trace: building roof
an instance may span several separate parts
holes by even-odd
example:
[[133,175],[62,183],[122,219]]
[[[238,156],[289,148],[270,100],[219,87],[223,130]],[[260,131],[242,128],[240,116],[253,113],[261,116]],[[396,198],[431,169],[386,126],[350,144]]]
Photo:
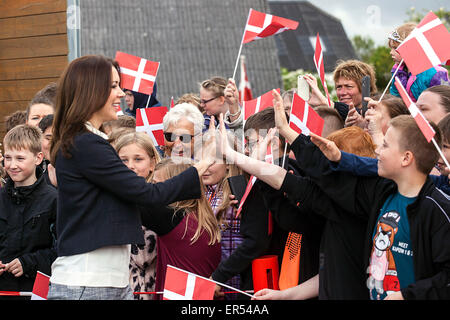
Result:
[[290,71],[300,69],[312,71],[316,71],[313,58],[317,33],[319,33],[322,45],[325,72],[332,72],[336,66],[336,62],[341,59],[358,59],[353,47],[347,36],[340,20],[325,12],[307,1],[277,1],[269,0],[268,3],[271,13],[275,15],[298,21],[300,26],[294,31],[288,32],[284,32],[275,36],[276,43],[281,67],[287,68]]
[[[198,93],[200,82],[213,76],[232,77],[244,28],[250,8],[263,12],[270,12],[266,0],[191,0],[187,1],[171,0],[136,0],[124,1],[84,0],[80,2],[81,18],[81,54],[102,54],[112,58],[118,50],[150,60],[161,62],[157,77],[158,90],[157,98],[164,105],[169,105],[171,96],[175,99],[185,93],[192,92]],[[274,88],[282,88],[280,68],[274,36],[244,45],[241,53],[246,56],[247,70],[254,96],[260,95]],[[238,85],[240,76],[238,67],[235,79]]]

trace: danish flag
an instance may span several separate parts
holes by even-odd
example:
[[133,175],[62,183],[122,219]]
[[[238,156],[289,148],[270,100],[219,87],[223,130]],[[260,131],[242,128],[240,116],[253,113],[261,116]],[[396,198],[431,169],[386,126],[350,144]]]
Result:
[[49,287],[50,277],[47,275],[38,271],[35,280],[32,291],[31,300],[47,300],[47,298]]
[[317,33],[316,44],[314,57],[314,62],[321,81],[327,97],[329,107],[330,106],[331,108],[331,101],[328,90],[325,78],[324,64],[323,59],[323,52],[319,36],[319,33]]
[[243,36],[242,43],[249,43],[249,42],[280,33],[286,30],[295,30],[298,26],[299,23],[296,21],[264,13],[251,9],[250,9],[248,17]]
[[308,105],[308,103],[295,93],[292,101],[289,125],[295,131],[304,135],[309,136],[311,131],[312,132],[320,136],[321,136],[324,124],[324,120],[315,112],[313,108]]
[[151,95],[153,91],[153,86],[156,80],[157,73],[159,68],[159,63],[118,51],[117,50],[115,59],[119,64],[120,68],[121,84],[122,87],[127,89],[149,95]]
[[[236,216],[237,218],[242,210],[243,205],[251,190],[253,186],[257,179],[258,178],[252,175],[250,178],[244,193],[237,210]],[[273,164],[273,156],[271,147],[271,143],[268,143],[267,147],[267,151],[265,157],[265,162]]]
[[442,63],[445,63],[450,57],[450,34],[443,23],[441,21],[433,12],[429,12],[422,20],[403,42],[399,46],[397,50],[413,75],[416,75]]
[[[242,104],[244,111],[244,120],[246,120],[252,115],[269,107],[273,107],[273,98],[272,91],[268,91],[270,92],[265,93],[257,98],[252,100],[247,101],[243,101]],[[280,88],[279,88],[275,90],[279,93],[280,93]]]
[[164,145],[163,124],[163,119],[168,110],[166,106],[158,106],[160,107],[142,108],[137,109],[136,116],[136,132],[145,132],[151,137],[153,142],[155,146],[159,146]]
[[216,283],[203,277],[167,264],[167,268],[164,286],[163,296],[163,300],[213,300]]
[[244,101],[252,100],[253,98],[251,88],[251,86],[248,80],[247,71],[246,69],[245,56],[241,55],[240,59],[241,59],[240,63],[241,61],[240,72],[241,70],[239,89],[239,101],[242,103]]
[[400,80],[395,76],[395,85],[408,109],[411,114],[415,120],[417,124],[427,140],[429,142],[432,140],[435,134],[434,130],[423,115],[420,110],[416,105],[411,99],[407,93]]

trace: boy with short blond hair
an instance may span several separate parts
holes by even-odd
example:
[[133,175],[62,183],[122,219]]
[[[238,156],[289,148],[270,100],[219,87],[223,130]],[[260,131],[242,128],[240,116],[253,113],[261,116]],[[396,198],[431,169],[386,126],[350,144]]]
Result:
[[7,175],[6,185],[0,191],[0,253],[0,287],[5,291],[31,291],[33,286],[37,271],[50,275],[52,262],[56,259],[56,251],[54,246],[56,238],[55,229],[57,197],[56,189],[52,188],[45,182],[42,170],[39,166],[43,158],[41,147],[41,138],[42,134],[39,128],[24,124],[15,127],[8,132],[3,140],[4,150],[4,164]]
[[[450,216],[450,202],[448,197],[434,185],[429,173],[440,157],[433,144],[428,143],[412,117],[408,115],[401,115],[391,120],[382,145],[377,148],[379,177],[359,177],[348,173],[329,170],[337,165],[346,154],[340,152],[330,141],[312,134],[310,138],[299,134],[291,146],[301,167],[306,169],[307,173],[326,195],[353,215],[366,219],[368,223],[364,257],[368,276],[366,284],[372,299],[450,299]],[[287,174],[280,190],[287,190],[291,179]],[[440,131],[435,125],[431,124],[436,130],[435,140],[439,146],[441,142]],[[310,139],[316,146],[310,143]]]

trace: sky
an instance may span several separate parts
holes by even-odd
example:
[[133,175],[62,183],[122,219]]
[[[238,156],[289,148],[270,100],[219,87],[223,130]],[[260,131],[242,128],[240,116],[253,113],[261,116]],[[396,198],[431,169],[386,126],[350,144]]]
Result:
[[[369,36],[374,40],[376,45],[386,45],[387,34],[394,29],[405,22],[408,17],[406,13],[410,7],[414,7],[417,12],[422,12],[423,9],[430,10],[437,10],[441,7],[450,11],[450,0],[379,0],[375,1],[363,0],[308,0],[313,4],[328,13],[341,20],[341,21],[349,39],[356,35]],[[272,1],[284,1],[282,0],[269,0]]]

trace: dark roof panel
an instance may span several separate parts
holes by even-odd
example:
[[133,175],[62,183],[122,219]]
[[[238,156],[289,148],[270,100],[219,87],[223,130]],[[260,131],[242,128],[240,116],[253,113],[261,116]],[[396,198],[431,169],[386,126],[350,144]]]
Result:
[[[222,0],[191,0],[187,1],[171,0],[137,0],[125,1],[81,0],[81,54],[103,54],[114,58],[116,50],[157,61],[161,63],[157,78],[158,88],[157,97],[164,104],[169,105],[171,95],[176,98],[187,92],[198,92],[198,83],[212,76],[218,75],[227,78],[232,76],[249,9],[251,8],[263,12],[269,12],[266,0],[242,0],[238,1]],[[255,96],[282,86],[279,61],[274,36],[244,45],[242,54],[246,56],[248,76]],[[235,79],[238,84],[240,75],[238,66]]]
[[336,18],[316,7],[308,1],[269,1],[268,2],[272,14],[295,20],[299,22],[299,27],[294,31],[282,33],[275,36],[280,58],[280,65],[290,70],[305,69],[303,70],[315,71],[315,67],[313,59],[315,44],[317,33],[319,33],[322,42],[326,48],[324,52],[324,62],[325,72],[332,72],[336,64],[339,59],[345,59],[356,58],[356,54],[349,39],[346,34],[340,21]]

